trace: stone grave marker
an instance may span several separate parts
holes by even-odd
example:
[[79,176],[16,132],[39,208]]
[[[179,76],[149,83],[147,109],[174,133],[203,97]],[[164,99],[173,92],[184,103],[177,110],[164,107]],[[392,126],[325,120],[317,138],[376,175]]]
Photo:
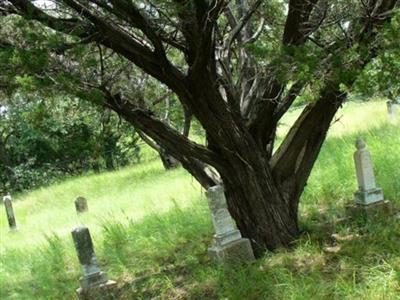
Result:
[[387,106],[388,116],[390,121],[393,122],[397,121],[395,120],[400,120],[400,101],[398,100],[389,100],[386,102]]
[[83,271],[83,275],[80,279],[80,287],[76,291],[79,299],[87,300],[98,299],[115,299],[114,291],[116,286],[116,282],[108,279],[106,273],[102,272],[98,264],[89,230],[87,227],[78,227],[71,232],[79,261]]
[[75,199],[75,206],[77,213],[81,213],[89,211],[88,210],[87,199],[83,197],[79,196]]
[[355,201],[355,206],[353,210],[358,213],[359,212],[368,213],[366,214],[380,212],[391,213],[391,205],[389,201],[385,201],[382,189],[377,186],[373,168],[373,165],[370,153],[366,146],[365,142],[359,138],[356,142],[356,147],[357,149],[354,154],[354,159],[356,174],[358,185],[358,190],[354,193]]
[[387,110],[389,117],[391,117],[393,113],[393,104],[391,100],[389,100],[386,102],[387,106]]
[[245,238],[242,238],[240,231],[236,227],[235,223],[228,210],[226,200],[224,193],[224,188],[219,184],[208,189],[207,194],[208,201],[211,212],[215,233],[213,243],[213,245],[208,250],[209,254],[218,262],[250,261],[255,259],[251,245],[249,240]]
[[367,205],[384,200],[383,192],[381,188],[377,187],[374,173],[372,161],[370,153],[366,148],[365,142],[361,139],[357,139],[356,144],[357,149],[354,154],[354,160],[355,166],[358,185],[358,189],[355,193],[355,202],[358,204]]
[[5,208],[9,226],[11,232],[12,231],[16,231],[17,229],[16,221],[12,203],[12,199],[10,195],[8,195],[3,197],[3,201]]

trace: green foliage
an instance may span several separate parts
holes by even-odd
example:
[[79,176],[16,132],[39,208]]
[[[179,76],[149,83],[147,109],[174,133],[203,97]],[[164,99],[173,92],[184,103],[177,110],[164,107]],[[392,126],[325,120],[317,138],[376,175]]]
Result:
[[400,39],[400,13],[399,9],[392,19],[391,23],[385,25],[380,42],[382,45],[382,49],[374,61],[367,66],[360,75],[356,82],[355,87],[355,92],[365,95],[380,95],[394,99],[400,96],[400,86],[398,78],[400,78],[400,49],[398,42]]
[[59,97],[55,98],[39,98],[29,99],[21,95],[13,98],[6,103],[0,126],[1,138],[4,144],[2,148],[5,156],[1,158],[0,190],[23,190],[49,184],[60,178],[92,170],[111,169],[139,161],[139,152],[138,139],[133,129],[113,115],[94,109],[81,100],[71,99]]

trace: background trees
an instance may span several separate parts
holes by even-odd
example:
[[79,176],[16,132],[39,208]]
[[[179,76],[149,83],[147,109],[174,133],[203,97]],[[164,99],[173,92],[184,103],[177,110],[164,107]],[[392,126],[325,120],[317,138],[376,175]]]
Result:
[[[15,13],[40,23],[28,23],[38,27],[31,52],[41,48],[46,54],[42,63],[37,68],[34,78],[42,83],[52,82],[70,92],[79,91],[81,97],[114,111],[173,156],[205,187],[220,183],[224,184],[230,210],[244,236],[249,237],[258,252],[292,244],[298,234],[297,214],[300,197],[332,120],[363,69],[376,57],[383,46],[381,33],[392,32],[398,36],[398,22],[389,22],[394,15],[397,1],[311,1],[293,0],[286,2],[240,1],[90,1],[64,0],[49,12],[29,1],[15,0],[4,3],[2,11],[13,20]],[[195,117],[205,131],[207,139],[207,146],[194,142],[160,115],[160,111],[152,106],[154,94],[145,89],[144,97],[137,94],[138,86],[143,87],[142,77],[131,77],[139,72],[153,78],[144,87],[154,84],[164,92],[171,92],[179,102],[183,115]],[[276,145],[276,132],[279,121],[297,98],[307,91],[312,91],[312,102],[308,104],[280,145]],[[25,49],[29,38],[16,36],[13,40],[7,39],[3,44],[17,44],[20,49]],[[41,71],[42,66],[57,61],[51,73]],[[93,71],[93,65],[99,66],[97,73]],[[85,56],[79,49],[88,49]]]
[[61,96],[53,98],[42,98],[38,96],[30,100],[27,95],[16,95],[4,104],[1,117],[0,132],[1,149],[0,162],[2,191],[24,190],[49,183],[66,175],[79,174],[85,171],[93,170],[97,172],[103,169],[113,169],[139,160],[139,152],[138,137],[132,127],[128,126],[108,111],[101,110],[92,107],[77,99],[68,99]]

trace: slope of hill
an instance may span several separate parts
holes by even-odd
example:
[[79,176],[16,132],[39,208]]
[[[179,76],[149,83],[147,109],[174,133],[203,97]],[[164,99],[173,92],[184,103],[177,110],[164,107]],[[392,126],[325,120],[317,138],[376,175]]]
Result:
[[[120,299],[368,299],[400,299],[400,221],[393,218],[364,223],[356,220],[340,223],[336,222],[345,215],[345,205],[351,203],[356,184],[352,156],[355,139],[360,136],[364,138],[372,154],[378,183],[383,189],[386,197],[400,208],[400,125],[387,123],[384,101],[362,104],[349,104],[340,113],[323,148],[302,198],[301,211],[301,223],[303,234],[293,249],[267,253],[265,257],[250,265],[224,267],[213,264],[206,253],[212,237],[212,225],[202,189],[183,169],[165,172],[160,162],[154,161],[113,172],[74,178],[49,187],[18,195],[14,204],[19,232],[9,233],[4,212],[0,214],[1,253],[0,270],[0,299],[73,299],[80,272],[70,234],[73,227],[83,224],[90,228],[102,269],[119,282]],[[360,237],[342,242],[339,252],[325,252],[325,248],[332,245],[331,233]],[[78,194],[88,199],[89,212],[78,216],[72,203]],[[298,112],[294,111],[284,122],[290,124]],[[281,135],[285,132],[285,124],[282,124]]]

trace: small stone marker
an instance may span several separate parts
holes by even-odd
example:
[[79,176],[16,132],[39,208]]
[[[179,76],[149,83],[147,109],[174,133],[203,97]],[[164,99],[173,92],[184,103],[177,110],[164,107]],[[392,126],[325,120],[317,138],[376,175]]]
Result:
[[359,190],[355,192],[355,202],[358,204],[367,205],[384,200],[382,189],[377,187],[376,184],[372,161],[370,153],[366,148],[365,142],[359,138],[356,142],[356,146],[357,150],[354,154],[354,159],[357,178]]
[[212,216],[212,219],[215,231],[213,245],[208,250],[209,254],[218,262],[226,262],[230,261],[232,262],[240,260],[245,261],[251,261],[255,259],[251,245],[249,240],[245,238],[242,238],[240,231],[236,228],[235,223],[228,210],[226,200],[224,193],[224,188],[219,184],[208,189],[207,194],[208,201]]
[[384,200],[384,196],[381,188],[377,187],[370,153],[366,148],[365,142],[359,138],[356,142],[356,147],[357,149],[354,154],[354,159],[357,178],[358,186],[358,190],[354,193],[355,199],[355,206],[350,206],[349,208],[351,215],[359,215],[360,213],[368,217],[368,216],[382,213],[388,215],[392,214],[392,206],[390,202]]
[[3,200],[6,211],[8,221],[9,225],[10,231],[16,231],[17,229],[16,221],[14,212],[12,204],[12,199],[10,195],[8,195],[3,197]]
[[393,100],[389,100],[386,102],[387,106],[388,116],[390,121],[394,122],[398,119],[400,119],[400,101]]
[[79,299],[87,300],[98,299],[115,299],[113,292],[117,282],[108,279],[106,273],[102,272],[98,264],[89,230],[87,227],[78,227],[71,232],[73,238],[79,261],[83,271],[83,275],[80,279],[80,287],[76,291]]
[[393,112],[393,104],[391,100],[389,100],[385,103],[387,104],[387,109],[389,116],[392,116]]
[[88,210],[87,199],[83,197],[79,196],[75,199],[75,206],[77,213],[81,213],[89,211]]

